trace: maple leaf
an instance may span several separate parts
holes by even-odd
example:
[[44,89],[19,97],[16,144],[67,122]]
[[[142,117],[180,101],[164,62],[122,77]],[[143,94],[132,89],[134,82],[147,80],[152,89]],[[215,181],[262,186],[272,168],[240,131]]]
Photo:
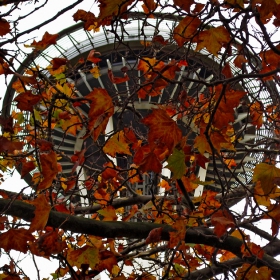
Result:
[[71,157],[71,161],[75,164],[74,165],[72,169],[72,175],[75,172],[78,166],[82,166],[85,160],[84,153],[85,155],[86,149],[82,149],[81,151],[75,151],[75,154]]
[[70,249],[68,250],[67,259],[67,260],[71,266],[75,266],[79,268],[84,264],[88,264],[93,270],[95,267],[99,262],[100,261],[99,256],[99,250],[94,246],[85,245],[85,246],[81,248],[76,250]]
[[150,152],[144,157],[140,165],[139,166],[139,170],[143,172],[153,171],[154,172],[157,174],[161,172],[162,170],[162,165],[158,158],[155,154],[156,153]]
[[30,203],[35,206],[34,217],[31,222],[30,228],[30,232],[32,232],[36,230],[43,230],[45,227],[47,223],[51,207],[47,201],[45,196],[44,194],[40,194],[35,200]]
[[87,61],[90,61],[94,63],[95,64],[96,64],[102,60],[94,55],[101,55],[101,54],[100,52],[96,52],[94,49],[90,51],[87,58]]
[[169,242],[168,243],[168,248],[173,248],[177,246],[179,242],[183,241],[185,240],[186,228],[186,223],[185,219],[181,218],[178,218],[172,226],[174,230],[169,232],[170,238]]
[[28,111],[33,112],[34,107],[42,98],[42,96],[33,94],[31,91],[26,91],[20,94],[13,100],[19,103],[17,103],[17,108],[21,110],[22,111]]
[[129,76],[125,73],[124,72],[124,77],[115,77],[113,74],[112,70],[110,69],[108,69],[108,76],[111,82],[115,84],[119,84],[125,82],[129,80]]
[[109,0],[98,0],[99,4],[100,12],[98,18],[99,24],[104,25],[109,25],[113,16],[122,16],[126,17],[127,15],[126,16],[127,7],[133,3],[133,0],[117,0],[113,1]]
[[255,124],[258,129],[262,126],[263,122],[264,107],[262,103],[263,102],[257,101],[252,104],[250,104],[250,114],[252,121],[251,121],[254,126]]
[[41,41],[38,41],[38,42],[34,40],[32,44],[31,42],[31,45],[25,45],[25,47],[30,47],[34,48],[38,50],[43,50],[49,46],[53,44],[56,44],[56,41],[59,35],[57,34],[52,34],[54,35],[47,33],[49,32],[45,32]]
[[205,135],[203,134],[201,134],[197,136],[196,137],[194,141],[194,148],[197,148],[199,152],[199,153],[203,155],[206,151],[207,152],[211,154],[212,152],[211,148],[207,140]]
[[214,56],[218,56],[218,53],[223,45],[223,44],[227,44],[230,40],[230,36],[228,32],[224,26],[218,26],[220,27],[215,27],[208,29],[210,30],[201,31],[196,39],[197,43],[196,51],[199,51],[205,47],[210,53],[216,55]]
[[131,154],[127,139],[125,136],[124,130],[118,132],[111,137],[110,138],[106,143],[103,148],[103,151],[113,157],[116,157],[116,154],[124,154],[131,155]]
[[246,257],[256,256],[257,258],[262,259],[264,254],[264,252],[259,245],[256,244],[252,242],[247,242],[246,244],[242,244],[241,249],[241,251],[243,258]]
[[102,271],[106,269],[111,273],[112,273],[113,268],[117,265],[117,261],[116,257],[113,252],[111,252],[107,250],[103,250],[99,251],[99,261],[95,269],[99,271]]
[[2,233],[0,236],[0,247],[4,249],[6,251],[10,251],[11,249],[19,251],[23,253],[26,253],[28,249],[28,245],[27,242],[32,240],[33,242],[34,238],[28,230],[23,228],[18,228],[20,229],[10,229],[6,232]]
[[61,240],[61,236],[59,234],[58,230],[51,230],[41,235],[36,242],[32,243],[29,243],[30,248],[31,252],[35,254],[35,255],[44,256],[49,256],[53,254],[57,254],[63,251],[67,246],[66,242]]
[[268,195],[269,194],[273,191],[275,187],[274,180],[276,177],[280,177],[280,169],[272,165],[265,163],[258,163],[254,169],[253,179],[253,183],[254,182],[260,181],[262,189],[263,189],[264,195]]
[[235,225],[235,223],[232,215],[226,209],[222,209],[215,212],[211,217],[211,222],[214,227],[214,233],[219,237],[220,237],[225,234],[228,228],[233,228]]
[[174,4],[180,7],[181,9],[186,11],[186,12],[190,14],[191,13],[190,9],[193,4],[195,4],[195,1],[193,0],[174,0]]
[[248,263],[244,263],[237,271],[236,273],[237,279],[252,280],[250,279],[257,280],[271,280],[272,278],[271,279],[272,270],[267,267],[267,266],[258,267],[254,265]]
[[152,230],[151,230],[148,236],[145,241],[146,244],[155,243],[161,241],[161,234],[163,229],[161,228],[156,228]]
[[12,153],[16,150],[22,150],[24,145],[22,142],[16,142],[8,140],[6,137],[2,136],[0,136],[0,152],[7,153]]
[[85,97],[91,101],[90,109],[88,114],[89,120],[88,129],[89,131],[86,136],[92,135],[94,140],[95,141],[96,141],[100,134],[105,132],[106,127],[110,117],[113,115],[114,111],[114,106],[112,100],[112,99],[106,90],[101,88],[94,88],[94,90],[89,94]]
[[98,67],[99,66],[94,66],[93,68],[89,70],[91,74],[92,74],[95,79],[96,77],[96,79],[100,77],[101,73],[100,75],[100,71]]
[[171,119],[164,109],[158,108],[160,109],[153,109],[152,113],[147,116],[140,121],[149,127],[148,140],[152,150],[157,144],[157,143],[161,143],[165,144],[171,154],[173,149],[180,141],[182,137],[182,132],[179,128],[175,121]]
[[165,167],[168,168],[172,171],[172,177],[175,179],[180,179],[186,172],[185,156],[184,152],[181,150],[177,150],[176,147],[173,151],[172,155],[169,156],[167,161],[168,165]]
[[94,30],[95,32],[99,31],[97,19],[93,13],[89,11],[87,12],[83,10],[79,9],[73,16],[73,18],[76,22],[80,20],[84,22],[84,29],[90,31],[90,30]]
[[275,236],[279,231],[280,213],[280,206],[277,202],[277,204],[273,204],[267,207],[268,208],[267,213],[265,217],[266,218],[271,219],[271,225],[272,235]]
[[197,17],[193,17],[187,16],[182,20],[181,20],[177,27],[174,29],[173,36],[175,40],[180,47],[184,45],[185,42],[189,42],[195,35],[199,26],[200,26],[201,22],[199,18]]
[[0,36],[2,36],[2,37],[8,33],[10,32],[10,25],[5,19],[1,18],[0,21]]
[[37,190],[43,190],[47,188],[51,187],[52,183],[58,172],[57,163],[57,157],[55,152],[54,151],[50,151],[52,152],[41,154],[40,156],[40,160],[42,171],[43,179],[41,183],[37,186]]
[[259,205],[268,206],[272,205],[271,204],[270,199],[267,195],[264,195],[264,192],[261,186],[261,181],[257,181],[255,186],[254,189],[254,197],[256,201]]
[[102,209],[97,211],[102,217],[101,221],[116,221],[118,217],[117,218],[116,212],[113,206],[108,206]]

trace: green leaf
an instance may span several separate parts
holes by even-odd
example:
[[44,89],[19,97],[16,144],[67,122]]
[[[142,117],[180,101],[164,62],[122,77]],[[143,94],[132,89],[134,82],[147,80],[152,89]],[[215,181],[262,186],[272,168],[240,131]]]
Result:
[[261,181],[261,186],[263,190],[265,195],[269,194],[275,187],[275,182],[274,182],[277,177],[280,177],[280,169],[272,165],[270,165],[266,163],[258,163],[254,169],[253,180],[253,182]]
[[179,179],[185,174],[186,170],[185,159],[185,155],[183,152],[176,149],[175,148],[171,156],[169,156],[168,161],[167,159],[168,165],[165,167],[168,168],[173,172],[173,178],[175,179]]

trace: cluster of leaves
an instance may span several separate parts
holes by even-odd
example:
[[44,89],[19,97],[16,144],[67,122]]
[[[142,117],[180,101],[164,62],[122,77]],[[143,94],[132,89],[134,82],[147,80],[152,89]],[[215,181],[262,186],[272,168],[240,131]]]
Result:
[[[211,277],[222,273],[235,279],[265,279],[280,278],[280,264],[275,258],[279,253],[278,233],[280,220],[279,187],[280,170],[276,165],[279,151],[280,117],[278,90],[280,48],[274,36],[278,34],[280,2],[276,0],[262,1],[230,0],[226,1],[210,0],[203,4],[192,1],[175,0],[171,2],[148,0],[98,0],[99,15],[79,9],[73,16],[74,21],[83,21],[85,31],[97,32],[103,27],[115,37],[111,52],[117,57],[132,56],[135,63],[126,63],[118,77],[111,68],[107,68],[108,84],[107,88],[95,87],[88,93],[80,93],[72,79],[79,69],[97,80],[102,79],[101,72],[104,59],[101,48],[82,55],[74,64],[65,57],[52,57],[48,67],[26,65],[24,73],[17,73],[12,62],[17,59],[13,52],[1,49],[0,74],[4,76],[12,75],[18,79],[12,85],[16,110],[9,112],[10,104],[6,103],[0,121],[2,132],[0,139],[0,168],[3,173],[18,169],[29,186],[18,194],[6,189],[0,191],[0,247],[6,252],[15,250],[41,257],[59,259],[60,267],[51,275],[55,279],[90,279],[105,270],[114,280],[133,279],[195,279]],[[0,23],[1,48],[10,42],[17,46],[21,33],[2,15]],[[125,38],[133,17],[141,23],[141,46],[134,50]],[[35,56],[57,42],[60,35],[45,33],[42,39],[25,46],[33,48]],[[28,279],[14,259],[2,268],[1,279]],[[73,137],[85,143],[70,156],[62,149]],[[159,25],[168,20],[173,21],[168,39],[161,31]],[[249,230],[268,242],[265,246],[251,242]],[[145,32],[145,26],[151,26],[149,19],[156,19],[151,38]],[[271,228],[263,231],[256,224],[270,220]],[[211,181],[200,178],[201,170],[212,173]],[[136,105],[139,100],[150,108],[145,114]],[[113,131],[107,129],[116,113],[118,119]],[[243,199],[244,210],[238,211],[232,206]],[[10,13],[23,1],[7,1],[11,5]],[[201,67],[212,74],[210,79],[199,74]],[[61,143],[55,142],[56,131],[62,131]],[[70,173],[62,166],[65,161],[72,163]],[[133,119],[127,123],[124,112],[132,112]],[[126,84],[126,92],[114,90]],[[251,164],[245,159],[254,155],[255,159]],[[140,191],[139,185],[145,185],[146,192]],[[251,133],[254,137],[249,141],[245,138]],[[204,192],[198,192],[204,185]],[[163,98],[165,90],[168,98]]]

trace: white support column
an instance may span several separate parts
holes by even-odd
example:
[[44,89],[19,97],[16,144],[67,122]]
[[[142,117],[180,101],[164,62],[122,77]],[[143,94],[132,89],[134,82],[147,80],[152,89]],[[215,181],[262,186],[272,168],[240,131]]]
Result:
[[[199,169],[198,176],[200,180],[201,181],[205,181],[207,172],[208,165],[208,161],[206,164],[205,162],[205,167],[206,167],[205,169],[201,167]],[[195,190],[194,195],[194,197],[198,197],[202,195],[204,188],[204,186],[203,185],[199,185]],[[203,155],[207,158],[209,158],[209,154],[207,153],[206,153]]]

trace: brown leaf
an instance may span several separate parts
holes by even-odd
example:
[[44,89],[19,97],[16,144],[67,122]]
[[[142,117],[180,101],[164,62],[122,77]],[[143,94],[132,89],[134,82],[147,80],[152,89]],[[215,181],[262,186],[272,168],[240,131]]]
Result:
[[35,206],[34,217],[31,222],[30,228],[30,232],[34,232],[36,230],[43,230],[45,227],[47,223],[51,207],[47,201],[45,196],[44,194],[40,194],[35,200],[30,203]]
[[214,227],[214,233],[219,237],[220,237],[225,234],[228,228],[233,228],[235,225],[233,217],[227,210],[223,209],[224,210],[219,210],[212,215],[211,218],[211,222]]
[[24,145],[23,142],[14,142],[9,140],[5,137],[4,136],[0,136],[0,152],[7,153],[12,153],[16,150],[22,150]]
[[10,25],[5,19],[1,18],[0,21],[0,36],[2,36],[2,37],[8,33],[10,32]]
[[156,228],[152,230],[151,230],[148,236],[145,241],[147,243],[145,244],[155,243],[161,241],[161,234],[163,229],[161,228]]
[[48,188],[51,187],[52,183],[58,172],[57,163],[57,157],[55,152],[54,151],[50,151],[52,152],[41,154],[40,156],[40,160],[42,171],[43,178],[42,182],[38,185],[37,190],[43,190]]
[[23,93],[21,93],[13,100],[19,103],[17,103],[17,108],[22,111],[28,111],[33,112],[34,107],[42,98],[42,96],[40,95],[34,95],[31,91],[27,91]]
[[23,253],[26,253],[28,249],[28,245],[27,242],[32,240],[33,242],[34,238],[28,230],[23,228],[19,228],[21,229],[10,229],[6,232],[2,233],[0,236],[0,247],[4,249],[6,251],[10,251],[11,249],[19,251]]

